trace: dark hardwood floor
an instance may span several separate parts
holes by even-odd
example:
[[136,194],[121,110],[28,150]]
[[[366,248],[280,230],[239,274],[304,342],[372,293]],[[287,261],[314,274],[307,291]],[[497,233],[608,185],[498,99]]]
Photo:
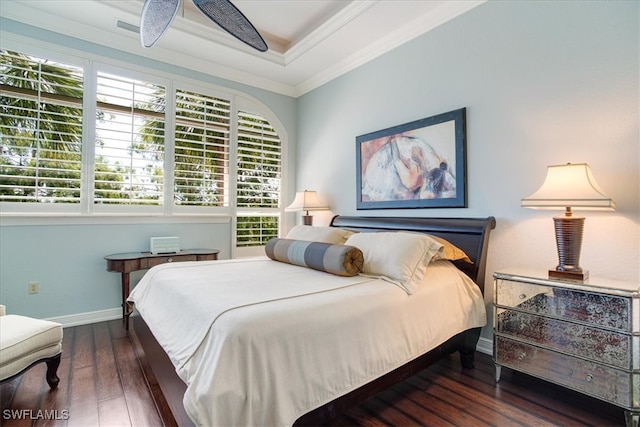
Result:
[[[503,369],[501,383],[494,382],[494,367],[490,356],[478,353],[475,369],[465,372],[461,368],[456,354],[341,415],[330,423],[334,426],[619,426],[624,425],[624,413],[622,409],[528,376]],[[160,426],[164,424],[142,372],[138,358],[120,320],[64,329],[62,361],[58,373],[61,380],[58,388],[51,392],[44,379],[47,365],[40,364],[18,378],[0,386],[0,426]]]

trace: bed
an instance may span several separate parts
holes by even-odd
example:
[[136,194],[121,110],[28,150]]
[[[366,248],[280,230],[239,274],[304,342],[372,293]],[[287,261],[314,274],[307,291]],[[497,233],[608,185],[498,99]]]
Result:
[[[369,253],[366,245],[388,235],[421,240],[424,234],[445,240],[465,253],[471,260],[434,258],[416,281],[429,284],[410,287],[405,281],[373,274],[346,275],[329,274],[320,267],[308,268],[274,256],[276,250],[261,258],[162,265],[148,271],[132,293],[129,301],[133,306],[131,338],[142,362],[144,372],[163,419],[178,425],[318,425],[458,350],[464,368],[471,368],[481,328],[486,322],[483,295],[489,233],[495,226],[495,218],[432,218],[335,216],[329,227],[347,232],[348,240],[329,245],[327,251],[353,248],[352,241],[363,249],[365,263],[382,249],[388,250],[385,262],[394,262],[394,245],[378,244]],[[303,241],[283,240],[279,244],[300,245]],[[432,245],[433,254],[441,253],[440,246]]]

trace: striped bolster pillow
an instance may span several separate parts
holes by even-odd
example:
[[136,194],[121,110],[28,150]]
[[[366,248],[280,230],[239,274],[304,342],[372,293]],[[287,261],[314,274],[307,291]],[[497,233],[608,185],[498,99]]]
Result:
[[317,270],[326,272],[342,276],[354,276],[361,272],[364,261],[362,251],[354,246],[350,246],[317,242],[288,239],[273,238],[267,242],[265,249],[266,255],[273,260],[311,268]]

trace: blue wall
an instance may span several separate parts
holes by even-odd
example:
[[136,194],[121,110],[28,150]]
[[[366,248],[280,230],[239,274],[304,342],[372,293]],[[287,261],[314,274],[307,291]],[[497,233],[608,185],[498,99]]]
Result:
[[[223,224],[211,223],[94,224],[4,226],[0,228],[2,235],[0,239],[1,300],[9,313],[45,318],[94,312],[119,307],[121,299],[121,274],[107,272],[104,256],[113,253],[143,251],[149,251],[149,238],[155,236],[180,236],[184,248],[220,248],[220,258],[229,258],[231,237],[229,224],[226,220]],[[28,295],[27,284],[33,281],[39,282],[39,294]],[[136,283],[142,273],[135,273],[131,275],[132,283]]]
[[[312,187],[325,197],[335,213],[348,214],[422,216],[496,216],[498,225],[491,239],[486,295],[488,309],[492,296],[491,273],[513,267],[535,268],[543,278],[557,263],[552,216],[562,212],[521,209],[520,199],[534,192],[543,183],[547,165],[588,162],[601,188],[618,203],[616,212],[581,212],[587,218],[581,264],[593,275],[640,283],[640,150],[639,70],[640,58],[640,3],[635,1],[490,1],[299,98],[298,110],[297,187]],[[356,136],[463,107],[467,107],[467,138],[468,208],[356,211],[355,142]],[[318,162],[329,157],[331,162]]]

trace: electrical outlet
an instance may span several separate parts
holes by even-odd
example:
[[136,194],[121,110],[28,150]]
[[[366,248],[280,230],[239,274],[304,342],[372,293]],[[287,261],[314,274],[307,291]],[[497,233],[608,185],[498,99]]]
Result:
[[28,293],[31,294],[37,294],[39,290],[39,283],[37,282],[29,282],[28,285]]

